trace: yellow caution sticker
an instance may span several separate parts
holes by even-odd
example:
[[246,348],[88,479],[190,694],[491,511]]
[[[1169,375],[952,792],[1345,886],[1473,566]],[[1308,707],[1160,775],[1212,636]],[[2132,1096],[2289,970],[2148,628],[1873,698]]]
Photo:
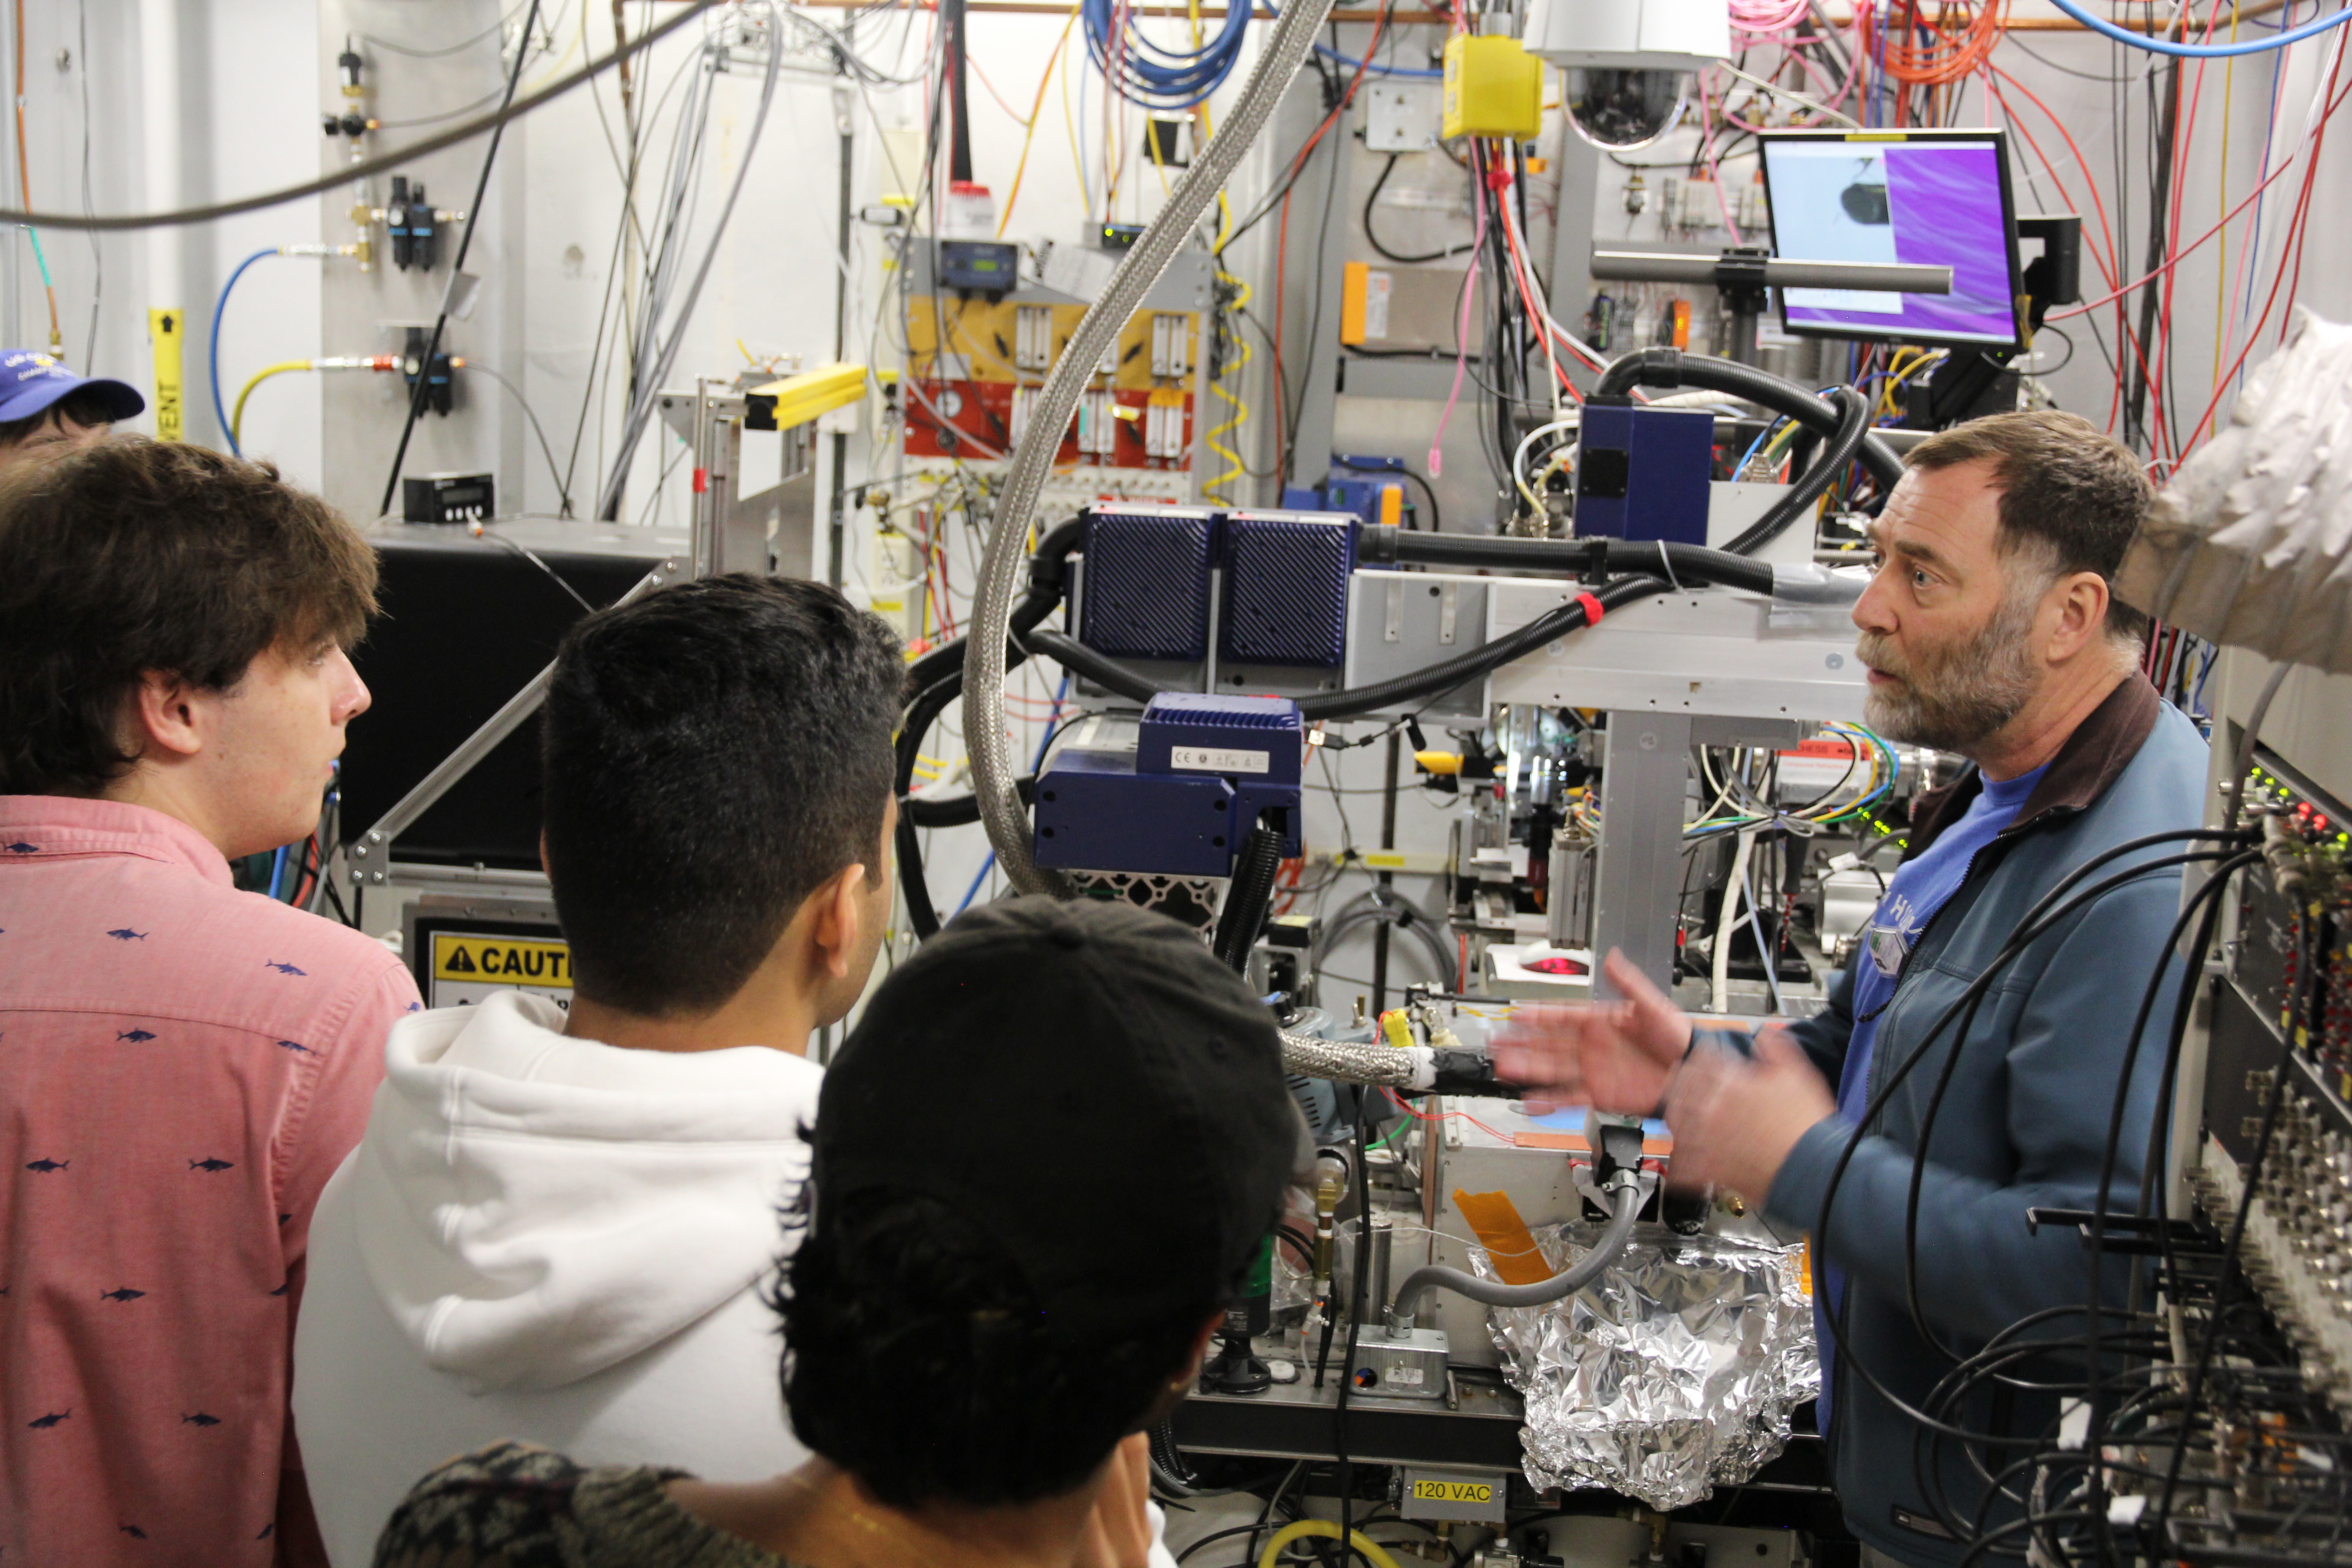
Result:
[[568,944],[562,941],[437,932],[433,934],[433,977],[436,982],[569,990],[573,984]]
[[1417,1500],[1486,1503],[1494,1501],[1495,1489],[1491,1483],[1481,1481],[1464,1481],[1416,1479],[1412,1481],[1412,1495]]

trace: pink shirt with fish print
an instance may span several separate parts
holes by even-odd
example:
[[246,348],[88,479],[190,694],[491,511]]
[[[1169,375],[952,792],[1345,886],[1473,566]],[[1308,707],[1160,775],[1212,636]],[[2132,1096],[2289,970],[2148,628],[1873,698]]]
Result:
[[224,857],[188,825],[143,806],[49,796],[0,795],[0,1565],[271,1564],[323,1563],[288,1419],[290,1350],[311,1211],[321,1187],[363,1131],[391,1025],[419,1000],[397,956],[356,931],[235,887]]

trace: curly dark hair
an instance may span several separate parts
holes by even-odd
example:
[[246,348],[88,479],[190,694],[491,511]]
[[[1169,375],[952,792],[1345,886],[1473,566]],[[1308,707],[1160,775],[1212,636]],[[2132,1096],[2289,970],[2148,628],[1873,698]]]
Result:
[[772,1301],[784,1320],[783,1394],[795,1433],[808,1447],[852,1473],[883,1502],[903,1509],[937,1501],[979,1507],[1017,1505],[1070,1492],[1092,1474],[1124,1436],[1141,1428],[1186,1368],[1199,1333],[1220,1308],[1208,1299],[1150,1323],[1125,1322],[1095,1335],[1052,1332],[1010,1256],[966,1220],[928,1195],[866,1190],[835,1205],[814,1200],[806,1187],[786,1224],[803,1232]]
[[0,794],[97,794],[132,763],[121,732],[127,701],[149,670],[167,672],[207,690],[233,689],[256,657],[273,647],[307,652],[325,644],[355,645],[375,608],[376,559],[366,541],[328,501],[284,482],[271,464],[241,460],[194,446],[121,436],[70,454],[18,466],[0,486]]

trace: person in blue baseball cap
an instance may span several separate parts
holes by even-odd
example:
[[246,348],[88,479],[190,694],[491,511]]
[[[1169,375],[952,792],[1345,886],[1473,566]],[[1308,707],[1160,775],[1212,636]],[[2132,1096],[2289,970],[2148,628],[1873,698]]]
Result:
[[102,439],[115,422],[135,416],[145,409],[145,400],[134,387],[117,380],[86,378],[71,371],[54,355],[32,350],[0,350],[0,467],[49,449],[69,450]]

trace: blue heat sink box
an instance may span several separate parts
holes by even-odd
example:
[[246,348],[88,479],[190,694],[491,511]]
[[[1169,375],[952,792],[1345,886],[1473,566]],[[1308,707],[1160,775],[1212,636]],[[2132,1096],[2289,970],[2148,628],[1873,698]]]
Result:
[[1279,814],[1286,858],[1299,854],[1301,721],[1296,703],[1284,699],[1164,692],[1153,698],[1135,729],[1108,718],[1087,721],[1047,760],[1036,784],[1034,848],[1038,864],[1060,868],[1195,877],[1227,876],[1243,837],[1268,812]]
[[1222,553],[1223,595],[1218,640],[1221,661],[1334,668],[1344,664],[1349,584],[1355,566],[1359,521],[1352,514],[1324,512],[1262,512],[1237,510],[1224,515]]
[[1200,662],[1208,655],[1210,584],[1218,535],[1218,512],[1203,507],[1091,508],[1086,515],[1079,640],[1110,657]]
[[1706,545],[1714,451],[1713,416],[1706,411],[1602,405],[1597,398],[1584,406],[1579,435],[1574,525],[1576,534]]

